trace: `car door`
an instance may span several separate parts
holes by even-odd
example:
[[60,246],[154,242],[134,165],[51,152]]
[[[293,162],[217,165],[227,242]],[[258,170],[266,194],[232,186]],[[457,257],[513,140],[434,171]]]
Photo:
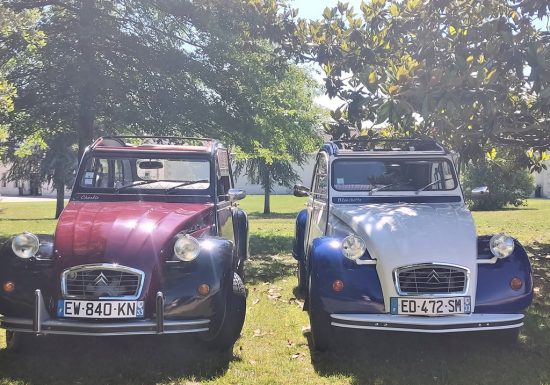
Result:
[[308,255],[313,240],[325,234],[328,214],[328,155],[324,152],[320,152],[317,157],[312,184],[310,197],[307,204],[308,218],[306,229],[306,243],[304,249]]

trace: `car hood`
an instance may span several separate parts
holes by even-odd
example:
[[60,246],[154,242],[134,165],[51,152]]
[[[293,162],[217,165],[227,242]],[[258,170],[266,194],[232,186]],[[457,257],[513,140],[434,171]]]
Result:
[[193,232],[214,224],[212,204],[169,203],[157,202],[70,202],[59,219],[55,235],[55,247],[58,263],[64,268],[76,265],[94,263],[116,263],[148,271],[155,265],[166,257],[162,249],[179,231],[186,230]]
[[465,267],[470,271],[469,293],[474,301],[477,272],[477,239],[475,226],[472,216],[463,204],[401,204],[345,205],[333,205],[331,213],[345,223],[359,236],[365,240],[368,251],[372,258],[377,259],[377,268],[385,298],[397,295],[393,278],[393,273],[396,268],[409,265],[427,263],[455,264]]

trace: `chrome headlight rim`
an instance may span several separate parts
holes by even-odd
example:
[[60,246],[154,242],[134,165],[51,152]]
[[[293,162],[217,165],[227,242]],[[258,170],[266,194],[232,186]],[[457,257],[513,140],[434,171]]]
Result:
[[489,247],[492,254],[496,257],[500,259],[506,258],[510,256],[514,252],[515,246],[515,242],[514,238],[505,234],[501,233],[500,234],[496,234],[491,237],[489,243]]
[[173,247],[174,255],[177,259],[183,262],[190,262],[196,259],[200,251],[200,244],[198,240],[194,237],[188,234],[181,233],[176,236],[176,240]]
[[344,238],[341,243],[342,251],[343,255],[347,258],[354,261],[359,259],[365,254],[366,250],[366,243],[362,238],[352,234]]
[[16,256],[22,259],[29,259],[35,257],[39,251],[40,243],[39,237],[30,232],[25,231],[13,237],[11,244],[12,250]]

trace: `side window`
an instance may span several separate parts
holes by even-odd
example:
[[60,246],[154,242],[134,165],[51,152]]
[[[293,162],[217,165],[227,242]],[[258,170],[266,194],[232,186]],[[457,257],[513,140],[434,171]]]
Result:
[[118,159],[114,161],[114,187],[117,188],[128,185],[132,183],[133,179],[131,172],[130,161],[126,159]]
[[313,183],[313,187],[314,199],[325,202],[327,201],[328,189],[328,159],[324,153],[320,153],[318,157],[317,162],[315,169],[315,173]]
[[95,187],[109,187],[109,163],[107,159],[97,159],[94,165],[95,183]]
[[217,168],[216,173],[218,196],[220,201],[224,201],[228,200],[228,192],[231,187],[230,175],[229,168],[229,158],[227,150],[220,148],[217,152]]
[[443,178],[445,186],[445,189],[453,189],[454,187],[454,181],[450,162],[443,162],[442,165],[443,174]]

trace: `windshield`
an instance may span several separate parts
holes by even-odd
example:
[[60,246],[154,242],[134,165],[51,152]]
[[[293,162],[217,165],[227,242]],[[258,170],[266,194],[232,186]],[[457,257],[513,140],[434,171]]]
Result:
[[373,193],[387,191],[438,191],[453,190],[458,186],[451,162],[446,159],[400,159],[339,159],[333,162],[332,182],[335,190],[342,191],[369,191]]
[[95,190],[111,190],[116,193],[133,193],[145,190],[162,190],[168,193],[173,191],[192,190],[204,190],[210,187],[210,162],[205,159],[185,159],[149,157],[91,157],[87,159],[84,168],[79,184],[83,188]]

